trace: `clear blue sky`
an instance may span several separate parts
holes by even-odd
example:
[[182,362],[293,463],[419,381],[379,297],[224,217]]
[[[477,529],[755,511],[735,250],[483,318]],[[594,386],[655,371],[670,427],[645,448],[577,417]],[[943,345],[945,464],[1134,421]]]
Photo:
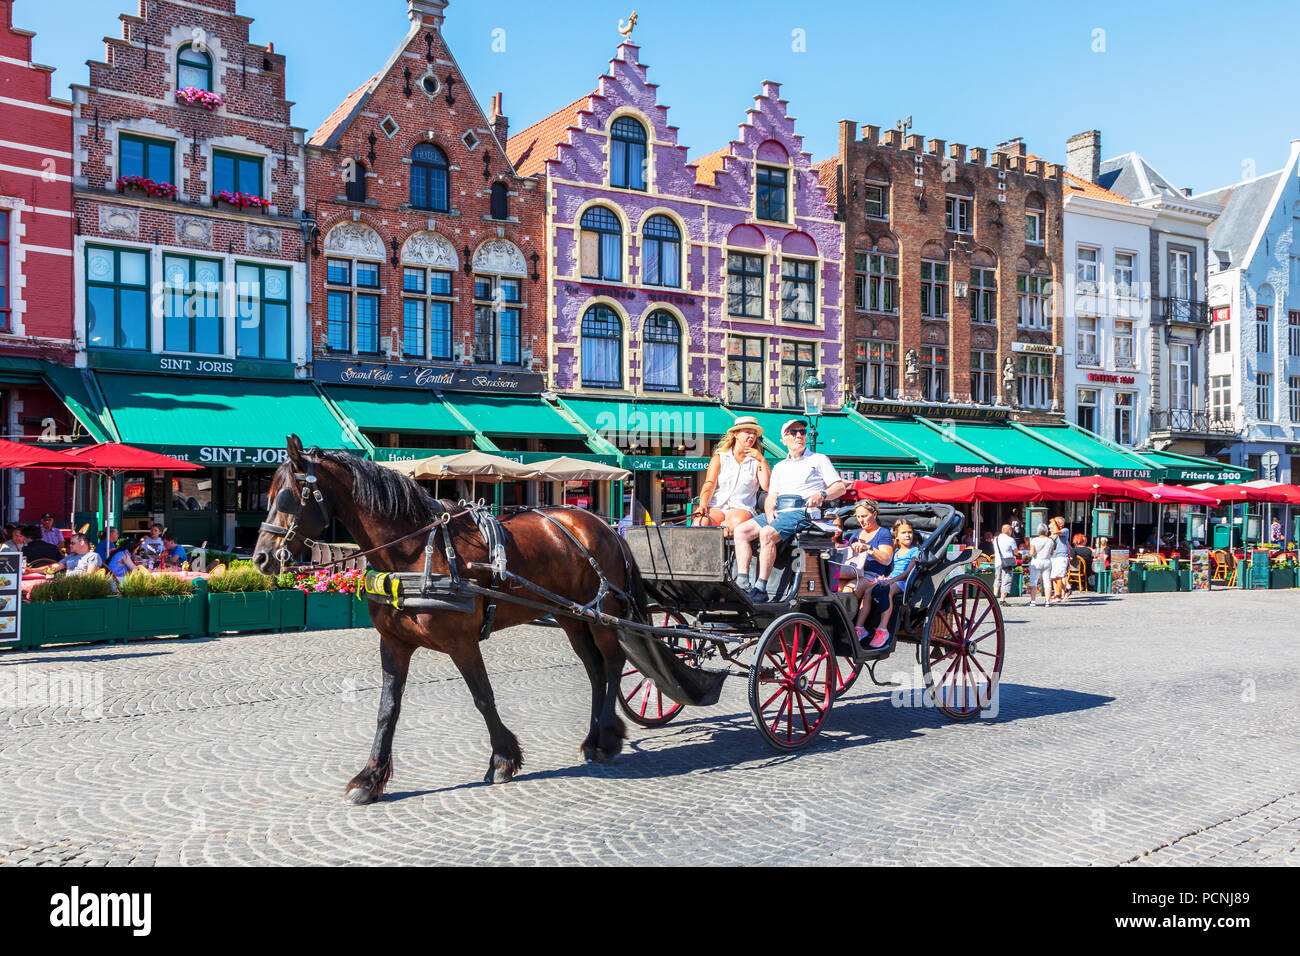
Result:
[[[1063,163],[1067,136],[1094,127],[1101,130],[1105,157],[1137,150],[1174,183],[1201,191],[1240,179],[1251,161],[1259,174],[1281,166],[1292,138],[1300,138],[1300,103],[1295,65],[1300,44],[1300,5],[1293,0],[1231,4],[1198,0],[1038,4],[899,0],[886,4],[847,0],[794,3],[771,0],[562,0],[451,0],[445,31],[455,55],[483,106],[498,89],[515,131],[592,89],[618,45],[617,22],[635,8],[640,16],[635,39],[692,159],[732,139],[763,78],[780,81],[807,147],[818,160],[833,154],[841,117],[888,127],[910,114],[921,135],[988,147],[1019,134],[1033,152]],[[343,97],[376,70],[395,47],[406,27],[406,0],[242,0],[239,11],[253,18],[252,39],[286,53],[295,123],[313,130]],[[118,11],[136,12],[136,0],[14,0],[14,24],[37,32],[35,59],[57,67],[55,90],[88,80],[85,60],[103,57],[103,35],[119,36]],[[493,30],[504,29],[505,52],[493,52]],[[802,30],[807,52],[793,51],[795,30]]]

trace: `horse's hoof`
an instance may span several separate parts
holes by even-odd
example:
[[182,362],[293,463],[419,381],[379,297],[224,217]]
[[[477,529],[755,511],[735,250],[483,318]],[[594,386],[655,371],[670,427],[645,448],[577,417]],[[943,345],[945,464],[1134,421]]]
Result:
[[511,782],[520,768],[517,764],[507,758],[493,756],[483,782],[490,785]]
[[594,763],[597,758],[597,752],[595,747],[584,745],[579,748],[585,763]]
[[615,760],[621,752],[621,746],[620,748],[611,750],[601,749],[597,750],[596,755],[596,760],[601,763],[609,763]]
[[367,788],[361,786],[357,786],[345,792],[345,800],[353,805],[368,805],[376,802],[380,798]]

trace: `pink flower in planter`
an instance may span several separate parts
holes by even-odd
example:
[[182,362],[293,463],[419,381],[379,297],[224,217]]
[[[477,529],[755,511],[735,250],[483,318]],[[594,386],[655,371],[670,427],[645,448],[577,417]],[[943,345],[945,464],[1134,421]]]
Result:
[[215,110],[223,105],[223,100],[218,94],[192,87],[185,87],[176,90],[176,97],[179,102],[192,106],[198,106],[210,110]]

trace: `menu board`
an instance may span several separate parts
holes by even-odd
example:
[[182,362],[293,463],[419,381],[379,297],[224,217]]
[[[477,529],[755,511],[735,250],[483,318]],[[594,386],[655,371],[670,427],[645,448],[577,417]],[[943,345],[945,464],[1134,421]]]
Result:
[[1211,579],[1210,549],[1191,549],[1190,554],[1190,568],[1191,590],[1196,591],[1209,591]]
[[1130,565],[1130,552],[1126,550],[1112,550],[1110,554],[1111,594],[1128,594],[1128,581]]
[[0,642],[16,642],[19,638],[19,619],[21,604],[21,585],[23,558],[19,552],[0,552]]

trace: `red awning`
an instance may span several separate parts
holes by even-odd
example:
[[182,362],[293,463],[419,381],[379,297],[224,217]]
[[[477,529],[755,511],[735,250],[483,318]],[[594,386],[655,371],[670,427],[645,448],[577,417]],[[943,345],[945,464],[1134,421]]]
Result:
[[1015,485],[1024,489],[1025,493],[1023,500],[1032,502],[1045,501],[1081,501],[1090,500],[1094,495],[1092,488],[1084,488],[1066,481],[1042,476],[1025,476],[1008,480],[1008,484]]
[[1087,489],[1099,498],[1144,501],[1152,500],[1151,495],[1140,486],[1116,479],[1102,476],[1083,476],[1060,479],[1056,479],[1062,484]]
[[919,490],[916,498],[920,501],[942,503],[1002,502],[1026,502],[1026,489],[1004,480],[980,476],[967,478],[948,482],[941,485]]
[[56,468],[85,469],[86,464],[66,452],[0,439],[0,467],[11,468]]
[[119,443],[102,443],[78,449],[71,454],[87,467],[105,471],[186,471],[203,470],[203,466]]
[[1257,502],[1283,504],[1289,502],[1286,494],[1278,491],[1275,487],[1265,488],[1254,487],[1247,485],[1199,485],[1192,486],[1194,490],[1214,498],[1220,504],[1226,504],[1242,502]]
[[922,475],[885,483],[875,484],[859,481],[852,484],[851,489],[856,499],[869,498],[877,501],[890,502],[905,502],[918,501],[917,494],[920,489],[946,484],[944,480]]

